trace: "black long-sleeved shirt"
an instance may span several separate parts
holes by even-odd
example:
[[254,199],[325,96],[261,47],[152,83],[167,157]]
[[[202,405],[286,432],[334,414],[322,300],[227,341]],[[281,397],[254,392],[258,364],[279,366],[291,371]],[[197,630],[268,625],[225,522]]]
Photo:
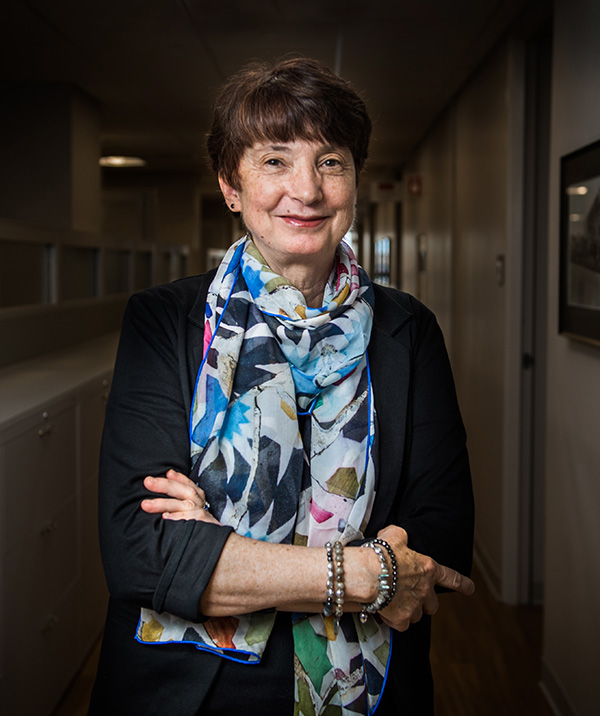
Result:
[[[199,603],[231,528],[196,521],[168,521],[141,511],[140,501],[149,495],[142,484],[145,475],[164,475],[169,467],[189,475],[189,415],[197,373],[202,357],[205,297],[213,272],[145,291],[132,297],[126,310],[104,430],[100,474],[100,540],[111,599],[100,666],[90,714],[103,713],[101,703],[112,703],[111,714],[195,714],[224,660],[186,645],[143,645],[133,640],[140,606],[166,611],[193,621],[200,621]],[[377,493],[366,536],[373,536],[388,523],[406,528],[410,547],[464,573],[469,573],[472,553],[473,504],[465,437],[443,338],[432,313],[408,294],[375,285],[374,325],[368,350],[377,418]],[[426,618],[403,634],[395,633],[386,697],[402,705],[402,714],[432,714],[432,693],[428,661],[429,622]]]

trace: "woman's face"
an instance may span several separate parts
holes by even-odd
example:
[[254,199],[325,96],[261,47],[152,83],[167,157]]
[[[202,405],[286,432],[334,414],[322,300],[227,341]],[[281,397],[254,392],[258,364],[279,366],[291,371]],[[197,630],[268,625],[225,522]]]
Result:
[[260,142],[247,149],[240,162],[239,171],[241,190],[236,190],[220,179],[221,188],[229,206],[241,212],[245,225],[251,233],[257,247],[271,268],[285,275],[285,269],[290,266],[323,267],[324,261],[329,268],[333,260],[335,249],[352,224],[356,198],[356,175],[351,150],[321,143],[299,140],[287,143]]

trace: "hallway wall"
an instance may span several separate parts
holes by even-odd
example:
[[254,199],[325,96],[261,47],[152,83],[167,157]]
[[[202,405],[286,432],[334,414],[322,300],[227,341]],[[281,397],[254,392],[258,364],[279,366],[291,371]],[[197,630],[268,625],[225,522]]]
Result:
[[[477,552],[488,576],[504,599],[516,593],[510,583],[514,550],[520,545],[510,523],[519,503],[510,496],[516,482],[509,460],[518,450],[511,422],[519,419],[512,400],[518,393],[520,306],[523,188],[522,182],[523,136],[518,128],[523,116],[519,41],[505,43],[479,69],[417,149],[405,172],[422,178],[422,196],[405,195],[403,237],[403,288],[416,293],[439,314],[444,331],[451,331],[451,356],[469,439],[477,506]],[[555,0],[553,59],[548,244],[548,282],[546,416],[544,619],[542,686],[560,716],[591,716],[597,712],[597,665],[600,661],[600,522],[597,515],[600,499],[600,347],[574,341],[558,333],[560,157],[600,139],[600,5],[594,0]],[[427,276],[418,275],[418,235],[427,249]],[[498,285],[495,260],[499,254],[506,257],[506,286]]]
[[[507,253],[508,231],[507,191],[509,170],[508,150],[510,113],[508,102],[510,48],[504,43],[474,76],[418,150],[406,172],[422,177],[422,195],[405,197],[403,243],[403,289],[417,294],[437,315],[449,347],[461,408],[467,431],[477,509],[476,548],[487,574],[499,594],[503,591],[504,548],[503,544],[505,369],[507,346],[506,324],[508,300],[506,287],[499,284],[496,272],[496,258]],[[420,246],[426,249],[426,271],[417,271],[417,252]]]
[[205,269],[206,241],[201,220],[201,192],[215,193],[216,181],[203,188],[197,175],[189,171],[147,172],[99,169],[101,117],[100,109],[95,101],[69,85],[22,83],[3,83],[0,150],[4,150],[0,171],[0,367],[8,365],[118,330],[129,293]]
[[558,334],[559,204],[560,157],[600,139],[600,45],[597,38],[600,25],[600,6],[596,0],[555,0],[549,234],[549,294],[547,408],[545,583],[544,668],[543,682],[565,714],[591,716],[598,712],[597,674],[600,658],[600,523],[598,516],[600,499],[600,348],[576,342]]
[[[410,165],[408,172],[421,178],[422,194],[416,195],[406,194],[403,206],[402,269],[402,289],[416,296],[433,310],[444,334],[449,352],[452,353],[452,315],[453,311],[452,286],[453,239],[454,235],[455,149],[454,112],[450,111],[446,116],[433,130]],[[419,249],[426,251],[424,271],[419,271],[418,260]]]

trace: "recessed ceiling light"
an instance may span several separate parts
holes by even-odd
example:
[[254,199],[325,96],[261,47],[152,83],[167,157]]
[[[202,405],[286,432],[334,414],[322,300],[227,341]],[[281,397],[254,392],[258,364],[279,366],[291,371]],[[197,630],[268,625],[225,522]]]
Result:
[[138,167],[146,165],[146,161],[139,157],[110,155],[102,157],[99,159],[100,166],[107,167]]
[[582,185],[580,186],[571,186],[567,187],[566,192],[569,195],[578,195],[583,196],[588,193],[588,187]]

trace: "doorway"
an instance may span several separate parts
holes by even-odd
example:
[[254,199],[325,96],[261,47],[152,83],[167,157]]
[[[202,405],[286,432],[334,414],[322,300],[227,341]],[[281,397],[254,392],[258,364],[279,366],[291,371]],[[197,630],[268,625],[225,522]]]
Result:
[[545,413],[547,306],[548,189],[550,137],[550,107],[552,40],[550,23],[527,41],[525,59],[525,116],[524,191],[522,352],[521,377],[520,496],[520,559],[518,579],[518,598],[521,603],[540,605],[543,601],[543,513],[544,491]]

